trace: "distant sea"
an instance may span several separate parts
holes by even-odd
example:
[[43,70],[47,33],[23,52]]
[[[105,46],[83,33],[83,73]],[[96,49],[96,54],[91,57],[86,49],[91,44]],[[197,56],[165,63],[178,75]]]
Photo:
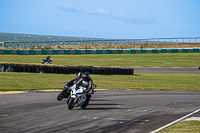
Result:
[[[0,33],[0,42],[29,42],[46,41],[76,41],[93,40],[97,40],[101,38],[94,38],[78,37],[74,37],[60,36],[44,35],[40,35],[28,34],[24,34],[8,33]],[[101,40],[103,40],[102,37]]]

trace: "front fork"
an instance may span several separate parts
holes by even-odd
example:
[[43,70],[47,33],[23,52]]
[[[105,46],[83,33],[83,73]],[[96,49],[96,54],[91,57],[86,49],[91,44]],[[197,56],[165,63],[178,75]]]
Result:
[[72,94],[71,97],[72,98],[76,99],[74,101],[75,104],[78,100],[79,96],[77,95]]

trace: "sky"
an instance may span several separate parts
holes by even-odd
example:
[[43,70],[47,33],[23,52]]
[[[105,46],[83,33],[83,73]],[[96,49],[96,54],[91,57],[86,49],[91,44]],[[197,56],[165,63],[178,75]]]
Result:
[[76,37],[108,38],[111,39],[135,39],[158,38],[183,37],[200,37],[200,0],[0,0],[0,32],[11,33],[30,34],[63,36]]

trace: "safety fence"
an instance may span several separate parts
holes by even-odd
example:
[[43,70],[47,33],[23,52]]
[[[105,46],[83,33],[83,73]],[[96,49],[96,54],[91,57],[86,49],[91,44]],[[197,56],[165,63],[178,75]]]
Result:
[[64,66],[46,65],[42,65],[36,64],[38,65],[28,64],[22,64],[4,63],[0,63],[0,72],[21,72],[38,73],[49,73],[66,74],[74,74],[80,72],[85,73],[83,72],[88,72],[91,74],[108,75],[133,75],[134,71],[135,70],[131,67],[103,67],[85,66]]
[[36,49],[50,48],[54,46],[61,47],[67,46],[86,45],[107,45],[126,44],[180,44],[178,43],[185,44],[195,44],[200,43],[200,37],[187,37],[189,38],[183,37],[185,38],[158,38],[140,39],[119,39],[101,40],[86,40],[68,41],[43,41],[25,42],[0,42],[0,47],[9,48],[38,48]]
[[66,55],[73,54],[109,54],[127,54],[144,53],[187,53],[200,52],[200,48],[159,48],[155,49],[86,49],[88,50],[82,49],[64,49],[66,50],[61,49],[57,49],[41,50],[31,50],[13,49],[0,49],[0,54],[6,54],[23,55],[43,55],[60,54],[68,54]]

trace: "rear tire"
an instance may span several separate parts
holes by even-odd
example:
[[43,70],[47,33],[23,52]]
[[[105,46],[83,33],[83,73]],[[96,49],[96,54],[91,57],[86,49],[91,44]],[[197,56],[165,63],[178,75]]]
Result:
[[86,100],[85,103],[80,107],[83,109],[84,109],[88,106],[91,96],[92,95],[88,95]]
[[71,97],[68,104],[68,109],[71,110],[72,110],[75,104],[74,101],[75,99]]

